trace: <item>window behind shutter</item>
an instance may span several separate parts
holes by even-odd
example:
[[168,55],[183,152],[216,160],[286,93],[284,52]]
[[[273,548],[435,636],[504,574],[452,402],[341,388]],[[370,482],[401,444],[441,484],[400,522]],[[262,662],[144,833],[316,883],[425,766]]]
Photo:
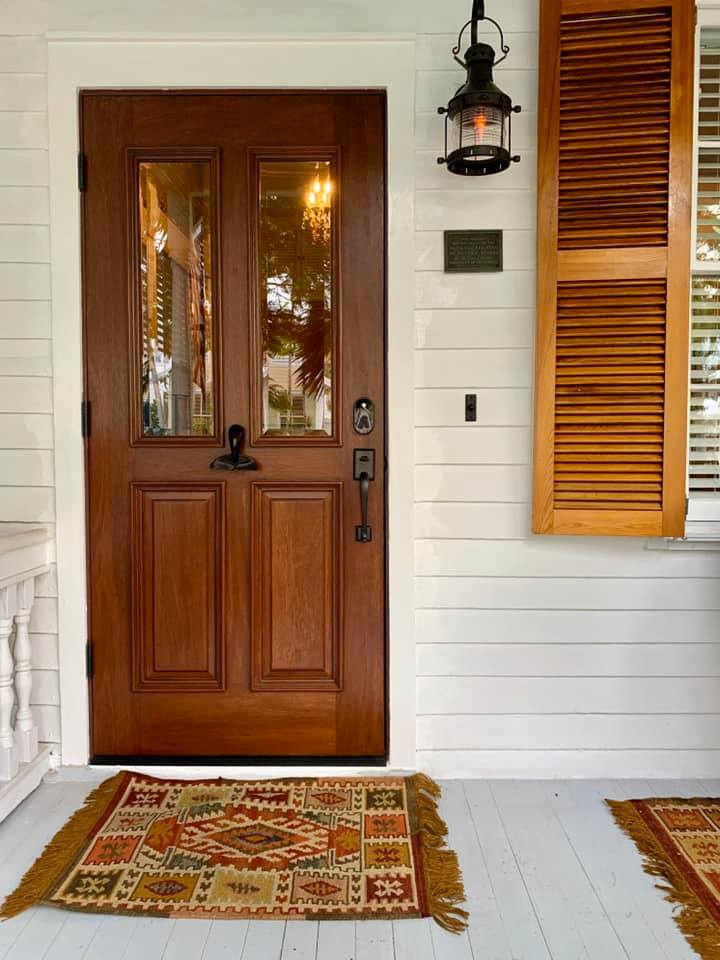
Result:
[[685,509],[690,221],[692,162],[694,11],[688,0],[541,0],[538,158],[538,331],[536,347],[536,389],[534,530],[540,533],[662,536],[683,536]]
[[699,75],[697,167],[697,198],[695,210],[695,273],[692,280],[692,326],[690,368],[689,491],[692,517],[702,520],[717,515],[717,505],[720,498],[720,29],[703,28],[700,35],[699,54]]
[[691,384],[690,411],[689,496],[701,498],[720,495],[720,275],[693,278],[692,291]]

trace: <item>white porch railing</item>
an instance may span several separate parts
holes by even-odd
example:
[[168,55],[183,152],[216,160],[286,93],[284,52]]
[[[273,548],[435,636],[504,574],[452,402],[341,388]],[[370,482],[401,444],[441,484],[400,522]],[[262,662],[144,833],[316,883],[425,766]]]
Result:
[[52,561],[52,540],[47,528],[22,524],[0,523],[0,821],[37,786],[49,768],[49,749],[38,750],[38,733],[30,704],[32,689],[32,653],[29,625],[34,601],[36,578],[47,572]]

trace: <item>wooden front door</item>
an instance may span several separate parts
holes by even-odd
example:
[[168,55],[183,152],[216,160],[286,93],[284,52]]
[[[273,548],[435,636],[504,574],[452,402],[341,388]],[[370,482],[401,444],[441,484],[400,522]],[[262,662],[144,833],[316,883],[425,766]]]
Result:
[[379,92],[87,92],[81,94],[81,140],[84,157],[83,228],[86,400],[90,405],[87,447],[89,622],[93,757],[99,761],[124,758],[383,757],[385,753],[385,493],[384,322],[385,98]]

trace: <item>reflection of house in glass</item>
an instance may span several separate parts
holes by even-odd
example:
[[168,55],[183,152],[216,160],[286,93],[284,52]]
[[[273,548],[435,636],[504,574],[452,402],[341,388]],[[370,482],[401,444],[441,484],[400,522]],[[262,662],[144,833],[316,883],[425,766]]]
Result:
[[322,392],[308,395],[305,391],[298,373],[302,361],[289,356],[267,358],[263,368],[264,423],[266,433],[305,434],[316,430],[329,435],[333,429],[330,405],[331,381],[329,377],[323,377],[323,387]]
[[263,161],[260,165],[260,257],[262,360],[263,432],[268,435],[332,434],[332,346],[333,342],[331,236],[331,196],[330,163],[326,161]]
[[152,436],[207,435],[213,433],[212,330],[212,256],[210,210],[210,165],[208,161],[190,162],[141,162],[139,172],[141,297],[143,340],[143,433]]

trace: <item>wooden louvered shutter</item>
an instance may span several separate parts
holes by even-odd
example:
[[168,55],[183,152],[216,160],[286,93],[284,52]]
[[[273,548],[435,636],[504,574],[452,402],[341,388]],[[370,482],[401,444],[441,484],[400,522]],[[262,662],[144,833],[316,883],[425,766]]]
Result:
[[680,536],[684,534],[689,328],[690,219],[692,180],[694,8],[690,0],[541,0],[538,129],[538,309],[534,476],[534,531],[540,533],[609,535]]

